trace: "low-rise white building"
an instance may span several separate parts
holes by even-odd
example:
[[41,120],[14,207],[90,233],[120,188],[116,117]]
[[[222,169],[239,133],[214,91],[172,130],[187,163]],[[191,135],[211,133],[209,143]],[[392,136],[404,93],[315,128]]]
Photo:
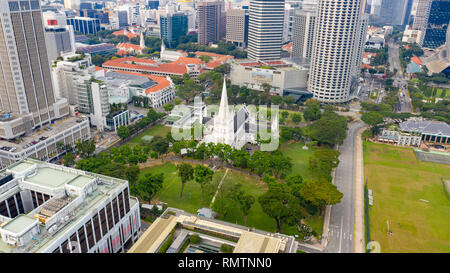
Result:
[[264,91],[264,84],[269,84],[271,88],[270,92],[283,96],[284,90],[292,88],[302,88],[306,89],[309,69],[286,60],[272,61],[264,61],[266,62],[247,60],[234,60],[231,64],[231,72],[230,76],[232,85],[244,86],[250,89]]

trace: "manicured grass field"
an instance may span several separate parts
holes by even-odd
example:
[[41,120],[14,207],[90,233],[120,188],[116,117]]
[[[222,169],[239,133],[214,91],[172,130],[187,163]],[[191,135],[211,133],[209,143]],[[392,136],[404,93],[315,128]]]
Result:
[[[364,172],[368,187],[373,190],[374,206],[369,210],[371,240],[380,242],[382,252],[450,252],[450,201],[445,195],[441,180],[442,176],[446,179],[450,178],[450,165],[422,162],[417,159],[412,149],[364,142]],[[389,221],[389,228],[393,235],[387,235],[387,221]]]
[[171,127],[166,126],[158,124],[156,125],[151,127],[147,129],[132,139],[126,144],[128,144],[132,146],[139,144],[141,144],[142,137],[149,135],[150,136],[157,136],[164,137],[168,134],[167,133],[171,131]]
[[224,171],[217,171],[213,177],[213,182],[209,190],[205,191],[205,202],[202,203],[201,196],[202,194],[200,185],[194,181],[190,181],[185,184],[182,200],[180,199],[181,183],[180,179],[178,176],[176,166],[171,163],[165,163],[167,164],[141,170],[141,175],[147,172],[154,173],[164,173],[164,180],[163,187],[154,199],[168,204],[168,206],[177,208],[196,214],[198,209],[202,207],[208,207],[220,180],[223,177]]

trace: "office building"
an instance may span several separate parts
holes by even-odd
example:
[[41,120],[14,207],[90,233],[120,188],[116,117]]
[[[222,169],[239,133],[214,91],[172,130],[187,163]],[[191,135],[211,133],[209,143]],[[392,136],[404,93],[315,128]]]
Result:
[[69,111],[67,100],[55,98],[51,75],[41,11],[39,1],[35,0],[29,1],[20,1],[10,0],[0,2],[0,7],[3,11],[0,26],[0,60],[2,68],[0,72],[0,137],[6,139],[12,139],[25,134],[31,134],[34,128],[45,125],[56,119],[68,115]]
[[1,172],[0,200],[0,253],[112,253],[121,252],[130,247],[140,237],[140,220],[139,203],[137,199],[130,196],[128,181],[30,159],[25,159],[12,165]]
[[160,16],[160,29],[161,37],[165,42],[166,45],[170,48],[176,47],[179,42],[179,38],[186,35],[188,31],[188,16],[184,13],[180,12],[174,13],[168,11]]
[[315,30],[316,16],[316,11],[310,11],[306,12],[302,11],[297,11],[294,15],[293,30],[293,34],[292,41],[293,39],[292,52],[292,57],[298,57],[302,58],[311,59],[312,49]]
[[237,47],[244,48],[246,47],[248,40],[248,31],[249,17],[248,10],[244,9],[229,9],[226,14],[226,41],[235,44]]
[[409,20],[409,18],[411,11],[413,0],[382,0],[381,3],[379,12],[377,15],[372,17],[372,22],[380,24],[391,25],[403,26],[407,24]]
[[256,60],[275,60],[280,59],[282,43],[284,19],[284,7],[285,3],[284,0],[251,0],[249,10],[249,26],[248,49],[248,58]]
[[439,47],[445,43],[446,38],[446,34],[450,19],[450,0],[433,0],[430,5],[430,9],[427,21],[426,22],[426,27],[423,31],[424,34],[423,39],[419,44],[424,47],[434,49]]
[[367,33],[369,25],[369,15],[367,14],[363,14],[361,15],[360,26],[360,30],[357,37],[355,48],[355,56],[353,59],[355,62],[353,66],[353,71],[352,76],[357,79],[359,79],[361,72],[361,68],[364,55],[365,47],[367,40]]
[[197,11],[198,33],[198,44],[203,45],[207,45],[210,43],[215,43],[220,40],[221,30],[221,21],[222,23],[221,14],[221,2],[216,0],[205,0],[197,3]]
[[66,17],[64,13],[56,13],[51,11],[43,12],[44,25],[45,31],[45,36],[49,61],[51,62],[53,61],[62,54],[76,51],[75,50],[75,40],[73,26],[66,24]]
[[351,88],[353,67],[355,64],[356,53],[359,40],[358,37],[360,33],[362,8],[360,0],[345,1],[327,0],[318,0],[316,28],[311,61],[310,75],[308,87],[309,92],[313,93],[314,97],[324,103],[337,103],[349,101]]
[[76,17],[72,18],[68,18],[67,21],[67,25],[72,25],[74,29],[74,31],[80,32],[84,34],[95,34],[99,31],[101,30],[100,24],[100,20],[99,19],[84,17]]

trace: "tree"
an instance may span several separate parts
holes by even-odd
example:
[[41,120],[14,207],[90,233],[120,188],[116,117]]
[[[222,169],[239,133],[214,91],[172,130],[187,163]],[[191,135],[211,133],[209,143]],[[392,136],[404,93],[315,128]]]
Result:
[[302,117],[301,114],[294,113],[292,116],[292,118],[291,118],[293,122],[297,123],[302,121]]
[[76,144],[76,148],[79,154],[84,158],[88,157],[94,153],[96,148],[93,140],[87,140],[83,141],[77,141]]
[[263,211],[269,216],[275,219],[276,223],[277,232],[281,233],[283,224],[292,225],[296,225],[304,216],[303,212],[300,206],[297,198],[293,195],[285,188],[283,184],[280,184],[280,186],[268,188],[270,189],[267,192],[260,196],[258,200],[261,206]]
[[164,110],[167,112],[171,111],[174,107],[174,104],[170,103],[171,104],[165,104],[164,106]]
[[371,126],[372,132],[373,134],[374,132],[376,127],[384,122],[383,116],[381,113],[372,111],[370,112],[364,112],[361,117],[361,120],[365,122],[367,125]]
[[207,167],[203,165],[196,165],[194,169],[194,177],[196,182],[200,184],[202,192],[202,203],[204,200],[204,192],[206,185],[212,181],[212,179],[214,172]]
[[336,144],[342,144],[346,136],[347,121],[345,117],[339,115],[334,112],[330,111],[326,111],[321,117],[321,118],[308,127],[309,129],[309,135],[312,139],[320,142],[321,143],[333,146]]
[[134,165],[130,165],[130,166],[126,168],[125,173],[125,175],[130,184],[130,187],[134,187],[136,182],[138,178],[140,173],[140,169],[138,166]]
[[155,151],[156,152],[160,155],[164,154],[168,151],[169,145],[169,140],[166,138],[155,136],[150,142],[149,147],[150,145],[151,150]]
[[252,195],[246,194],[242,192],[242,194],[238,195],[237,199],[238,199],[240,209],[244,215],[244,225],[247,226],[247,217],[252,206],[255,202],[255,198]]
[[300,196],[304,199],[319,207],[320,211],[321,215],[326,205],[333,205],[339,203],[343,195],[337,188],[337,187],[330,182],[322,179],[317,180],[313,180],[307,181],[302,185],[300,192]]
[[123,140],[127,138],[129,135],[130,137],[130,132],[127,126],[121,125],[123,126],[119,126],[119,128],[117,130],[117,135]]
[[194,172],[193,167],[189,164],[184,163],[177,166],[178,174],[179,178],[180,177],[182,185],[180,195],[180,200],[182,197],[185,183],[194,179],[194,175],[193,177]]
[[222,244],[221,247],[221,252],[224,253],[232,253],[233,249],[233,247],[227,244]]
[[192,234],[191,236],[190,234],[189,241],[190,243],[195,244],[199,244],[201,240],[198,234]]
[[72,166],[74,163],[74,154],[69,152],[65,154],[63,158],[64,164],[66,166]]
[[145,175],[140,177],[137,181],[136,185],[137,191],[139,195],[145,201],[150,201],[153,197],[162,187],[164,180],[164,175],[163,173],[155,174],[150,173],[146,173]]
[[320,107],[320,103],[318,100],[312,99],[308,99],[305,104],[306,106],[306,108],[303,114],[305,119],[305,120],[310,121],[318,120],[321,116]]

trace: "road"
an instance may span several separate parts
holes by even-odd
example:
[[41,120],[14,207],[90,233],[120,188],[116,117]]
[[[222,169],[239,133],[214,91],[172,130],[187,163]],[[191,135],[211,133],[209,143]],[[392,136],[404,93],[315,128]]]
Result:
[[404,75],[400,64],[399,51],[399,45],[391,42],[389,42],[389,55],[390,69],[392,72],[395,68],[397,70],[397,74],[395,75],[394,82],[394,86],[399,87],[399,94],[398,92],[399,103],[396,107],[395,111],[400,113],[403,112],[412,112],[411,101],[409,94],[406,89],[407,83],[408,82]]
[[339,148],[341,154],[339,158],[340,162],[336,170],[334,182],[338,189],[344,195],[340,203],[332,206],[328,236],[328,243],[325,252],[334,253],[352,253],[354,250],[354,245],[353,241],[354,235],[354,181],[355,177],[354,166],[355,166],[354,157],[355,136],[358,130],[365,125],[361,122],[349,124],[349,127],[347,137]]

